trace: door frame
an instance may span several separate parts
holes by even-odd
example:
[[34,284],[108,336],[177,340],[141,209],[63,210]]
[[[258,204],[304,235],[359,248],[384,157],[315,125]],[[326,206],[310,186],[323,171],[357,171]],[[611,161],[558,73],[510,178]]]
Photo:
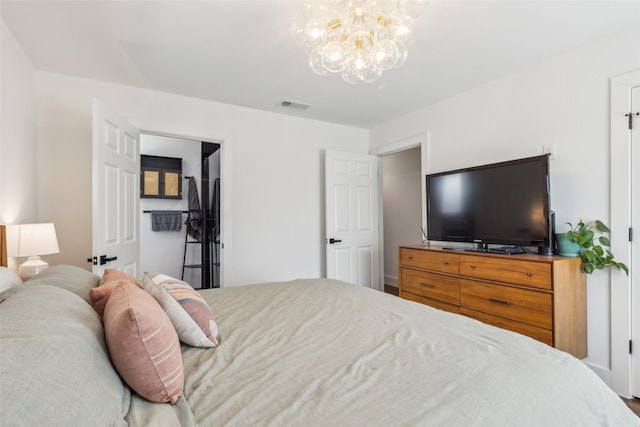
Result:
[[[423,177],[430,172],[430,136],[428,132],[422,132],[369,150],[369,154],[378,156],[378,167],[381,172],[378,176],[379,184],[378,208],[379,232],[379,247],[384,248],[384,232],[383,192],[382,178],[383,180],[382,161],[382,157],[412,148],[421,147],[421,174]],[[426,225],[426,195],[425,180],[421,178],[421,203],[422,211],[421,216],[423,229]],[[384,290],[384,250],[379,250],[379,270],[381,289]]]
[[232,243],[232,199],[231,195],[232,163],[230,138],[221,138],[201,137],[163,131],[152,130],[139,127],[140,133],[148,135],[160,136],[190,140],[197,142],[208,142],[220,145],[220,204],[221,213],[220,220],[221,225],[220,238],[220,288],[224,287],[225,283],[229,283],[226,276],[227,270],[226,265],[231,265]]
[[[633,72],[611,78],[610,83],[610,162],[611,183],[610,185],[611,233],[612,251],[620,262],[623,262],[633,270],[639,265],[631,266],[631,244],[628,239],[628,232],[631,222],[631,204],[629,140],[628,119],[623,115],[629,113],[632,87],[640,86],[640,69]],[[638,312],[640,307],[631,307],[631,277],[619,271],[610,271],[611,313],[611,376],[610,387],[618,394],[627,398],[631,397],[632,358],[629,349],[629,341],[632,337],[632,311]],[[636,342],[636,352],[639,346]]]

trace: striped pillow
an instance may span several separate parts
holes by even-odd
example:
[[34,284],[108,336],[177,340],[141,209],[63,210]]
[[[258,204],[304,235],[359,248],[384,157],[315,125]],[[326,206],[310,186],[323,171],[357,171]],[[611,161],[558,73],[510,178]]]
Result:
[[115,368],[127,384],[141,396],[153,402],[169,402],[175,405],[184,388],[184,374],[179,340],[170,320],[154,298],[142,289],[128,282],[121,282],[112,290],[104,311],[104,324],[107,346]]
[[197,347],[218,347],[218,327],[213,318],[213,312],[202,296],[187,283],[163,274],[149,273],[143,276],[144,287],[160,304],[171,320],[178,334],[180,340],[186,344]]

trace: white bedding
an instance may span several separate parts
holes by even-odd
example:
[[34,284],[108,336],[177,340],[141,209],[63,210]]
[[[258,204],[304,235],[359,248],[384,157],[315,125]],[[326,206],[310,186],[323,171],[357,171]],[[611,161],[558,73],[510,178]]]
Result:
[[640,421],[612,391],[581,361],[527,337],[376,291],[331,280],[298,280],[290,282],[208,290],[201,291],[212,308],[220,330],[221,346],[213,349],[199,349],[183,346],[183,359],[185,367],[185,396],[199,426],[413,426],[417,425],[450,426],[640,426]]

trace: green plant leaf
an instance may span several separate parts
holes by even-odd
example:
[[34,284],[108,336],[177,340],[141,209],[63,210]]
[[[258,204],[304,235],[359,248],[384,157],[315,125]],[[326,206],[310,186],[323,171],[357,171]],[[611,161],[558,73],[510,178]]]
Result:
[[606,233],[610,232],[610,230],[602,221],[598,220],[595,221],[596,229],[601,232]]
[[589,248],[593,243],[593,238],[594,234],[592,231],[582,227],[579,232],[579,234],[577,243],[583,247],[585,248]]
[[626,274],[628,277],[629,273],[629,270],[627,266],[623,263],[616,263],[616,267],[619,269],[623,270]]
[[598,239],[601,244],[605,246],[610,247],[611,245],[610,240],[605,236],[600,236]]
[[602,221],[598,220],[585,224],[581,219],[574,228],[571,223],[567,223],[572,229],[566,233],[567,240],[578,244],[582,249],[580,256],[583,263],[583,269],[587,274],[591,274],[594,270],[602,270],[606,268],[613,267],[622,270],[628,275],[630,271],[625,264],[615,261],[613,253],[610,250],[611,242],[608,236],[602,235],[602,233],[609,233],[610,229]]
[[580,221],[578,225],[578,234],[583,235],[587,233],[588,229],[585,224],[581,221]]

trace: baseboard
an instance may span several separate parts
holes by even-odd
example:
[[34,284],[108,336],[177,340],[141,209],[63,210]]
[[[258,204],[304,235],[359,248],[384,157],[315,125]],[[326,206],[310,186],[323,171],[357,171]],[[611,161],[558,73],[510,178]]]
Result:
[[385,275],[384,278],[384,284],[387,285],[391,286],[398,287],[398,277],[391,276]]
[[589,363],[587,362],[583,362],[595,373],[600,377],[604,383],[611,388],[612,380],[612,373],[610,369],[594,364]]

